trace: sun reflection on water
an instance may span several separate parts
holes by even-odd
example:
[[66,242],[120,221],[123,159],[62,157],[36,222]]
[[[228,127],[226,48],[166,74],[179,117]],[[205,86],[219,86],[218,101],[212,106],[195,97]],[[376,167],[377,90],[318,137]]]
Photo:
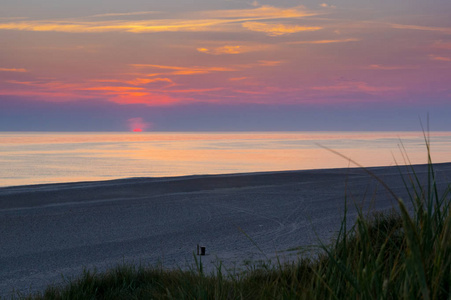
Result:
[[[423,133],[419,132],[286,132],[198,133],[162,132],[158,133],[144,132],[137,133],[0,133],[0,186],[6,186],[41,183],[85,181],[133,177],[149,177],[270,171],[334,168],[345,168],[350,166],[348,161],[320,147],[322,145],[338,151],[365,166],[386,166],[404,163],[399,147],[402,140],[412,163],[427,163],[427,158]],[[451,153],[451,132],[431,132],[433,161],[437,163],[450,161]]]

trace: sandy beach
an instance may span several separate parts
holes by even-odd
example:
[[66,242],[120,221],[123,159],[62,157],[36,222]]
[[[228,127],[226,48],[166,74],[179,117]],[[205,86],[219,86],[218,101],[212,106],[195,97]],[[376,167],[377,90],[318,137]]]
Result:
[[[24,293],[42,290],[49,284],[61,284],[64,278],[77,277],[84,268],[102,270],[124,262],[147,264],[159,263],[168,268],[187,268],[194,263],[193,255],[198,244],[206,247],[206,255],[201,258],[208,272],[213,270],[220,260],[227,269],[244,269],[246,263],[273,258],[277,255],[284,259],[295,259],[299,254],[294,248],[301,246],[307,247],[329,242],[338,229],[343,215],[345,194],[350,204],[350,216],[355,217],[354,203],[379,210],[389,209],[395,205],[395,200],[362,169],[345,169],[315,170],[262,173],[173,177],[167,178],[138,178],[108,181],[41,185],[0,188],[0,296],[8,296],[14,291]],[[380,167],[369,169],[382,179],[401,197],[406,199],[405,189],[397,167]],[[435,165],[437,179],[442,189],[451,182],[451,163]],[[428,166],[420,165],[414,167],[420,178],[425,178]]]

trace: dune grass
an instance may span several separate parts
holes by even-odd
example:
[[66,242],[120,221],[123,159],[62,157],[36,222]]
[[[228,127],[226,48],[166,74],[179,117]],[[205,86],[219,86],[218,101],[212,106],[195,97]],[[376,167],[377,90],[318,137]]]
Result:
[[395,195],[386,184],[382,183],[397,201],[397,207],[390,212],[366,214],[359,210],[356,222],[350,225],[345,213],[335,242],[330,245],[319,245],[322,250],[316,257],[285,264],[278,263],[266,264],[239,274],[228,274],[220,265],[213,274],[204,274],[202,267],[202,263],[196,259],[194,266],[191,270],[166,270],[158,266],[150,267],[123,265],[103,273],[87,271],[77,280],[71,281],[62,287],[49,287],[45,292],[25,297],[27,299],[451,299],[451,247],[450,184],[444,191],[438,192],[433,165],[429,158],[429,169],[427,182],[423,185],[412,166],[407,167],[411,175],[403,178],[409,197],[411,210],[406,209],[406,203]]

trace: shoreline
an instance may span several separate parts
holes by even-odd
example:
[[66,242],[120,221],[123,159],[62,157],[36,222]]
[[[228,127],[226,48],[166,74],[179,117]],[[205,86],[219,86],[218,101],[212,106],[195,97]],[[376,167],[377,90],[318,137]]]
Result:
[[[356,166],[345,168],[328,168],[310,169],[290,170],[268,171],[245,172],[235,173],[203,174],[184,175],[153,177],[129,177],[101,180],[85,180],[77,181],[29,184],[6,186],[0,186],[0,191],[11,189],[17,189],[53,187],[68,187],[71,185],[84,185],[87,187],[90,185],[98,185],[96,184],[105,185],[119,183],[128,184],[142,182],[159,182],[170,181],[187,180],[213,177],[222,178],[228,177],[249,176],[269,175],[288,174],[293,174],[310,172],[314,173],[333,172],[340,172],[356,170],[363,170],[363,168]],[[397,168],[404,168],[411,165],[391,165],[389,166],[379,166],[365,167],[365,169],[371,170],[375,170]],[[433,166],[451,166],[451,162],[443,162],[441,163],[433,163]],[[425,167],[429,164],[413,164],[412,166],[416,168],[419,167]]]
[[[186,268],[193,264],[193,253],[198,243],[206,247],[207,255],[203,261],[206,272],[213,271],[219,259],[229,269],[241,269],[245,260],[255,262],[279,255],[288,260],[297,258],[298,251],[288,249],[308,248],[320,241],[328,243],[338,229],[343,213],[345,196],[365,209],[386,210],[394,206],[394,201],[365,171],[359,168],[292,171],[183,176],[166,178],[134,178],[93,182],[35,185],[0,188],[0,222],[2,245],[0,252],[0,289],[7,297],[12,289],[23,292],[42,290],[49,284],[61,284],[61,276],[76,277],[81,274],[83,268],[104,270],[121,263],[161,264],[166,268]],[[368,168],[388,184],[401,197],[405,196],[405,188],[398,171],[398,166]],[[440,189],[449,185],[451,176],[451,163],[434,164]],[[414,165],[421,180],[427,172],[427,165]],[[357,215],[350,203],[348,214],[350,221]]]
[[[359,167],[347,168],[318,169],[241,173],[193,175],[162,177],[141,177],[94,181],[87,181],[14,186],[8,187],[0,187],[0,211],[10,209],[27,208],[65,204],[71,204],[89,202],[105,202],[110,201],[120,195],[122,200],[135,197],[148,195],[154,197],[170,194],[199,192],[220,189],[224,189],[291,184],[313,180],[327,181],[341,175],[347,177],[362,176],[371,177],[365,170]],[[399,174],[399,170],[405,172],[405,165],[399,166],[371,167],[365,169],[372,171],[377,176],[381,176],[385,173]],[[451,163],[432,164],[445,172],[451,170]],[[427,164],[412,165],[417,170],[427,171]]]
[[[66,202],[75,202],[67,200],[72,197],[64,197],[64,192],[77,191],[86,191],[80,196],[79,202],[89,201],[95,199],[96,195],[85,195],[89,192],[99,195],[103,198],[112,197],[115,192],[125,196],[124,189],[147,190],[155,196],[170,193],[181,193],[230,188],[239,188],[253,186],[264,186],[284,183],[288,184],[313,178],[317,178],[325,181],[340,174],[348,176],[369,176],[365,170],[360,167],[351,167],[349,168],[338,168],[257,172],[214,174],[172,176],[164,177],[139,177],[94,181],[88,181],[36,184],[0,187],[0,210],[15,207],[31,207],[55,204],[59,201]],[[366,167],[377,176],[387,172],[398,172],[407,166],[399,165],[397,166]],[[451,169],[451,162],[433,164],[433,166],[445,169]],[[427,169],[427,164],[418,164],[412,166],[417,169]],[[27,197],[42,195],[39,201],[30,201]],[[14,195],[14,201],[7,200]],[[109,189],[102,193],[101,189]],[[151,191],[153,186],[158,188]]]

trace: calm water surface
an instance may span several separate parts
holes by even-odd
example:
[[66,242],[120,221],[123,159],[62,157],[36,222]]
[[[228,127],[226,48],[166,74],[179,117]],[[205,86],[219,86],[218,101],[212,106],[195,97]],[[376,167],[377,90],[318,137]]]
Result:
[[[200,174],[210,174],[330,168],[345,168],[352,165],[346,160],[320,147],[320,145],[336,150],[366,166],[386,166],[406,163],[400,151],[401,141],[412,163],[417,164],[427,163],[426,148],[422,132],[255,132],[233,133],[98,133],[39,133],[5,132],[0,134],[0,186],[100,180],[135,177],[155,177]],[[430,132],[433,162],[451,162],[451,132]]]

